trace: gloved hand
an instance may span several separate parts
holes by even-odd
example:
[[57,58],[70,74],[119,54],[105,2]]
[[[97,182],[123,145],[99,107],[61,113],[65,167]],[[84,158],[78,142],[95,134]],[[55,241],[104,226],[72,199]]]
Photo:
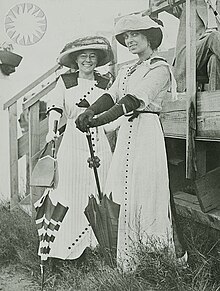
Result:
[[103,125],[115,120],[126,113],[130,112],[137,109],[140,105],[140,100],[134,96],[128,94],[125,96],[116,104],[107,111],[102,114],[96,118],[94,118],[90,121],[89,126],[91,127],[95,127]]
[[123,115],[124,113],[123,108],[121,104],[116,104],[107,111],[102,114],[96,118],[94,118],[90,121],[89,126],[90,127],[97,127],[108,123],[115,120],[119,117]]
[[49,131],[47,135],[46,136],[46,142],[48,143],[52,141],[53,140],[57,139],[59,137],[59,133],[58,132],[56,133],[53,131]]
[[88,109],[83,112],[83,113],[79,115],[75,121],[76,126],[80,131],[85,132],[87,131],[89,123],[90,123],[95,114],[93,110]]
[[83,132],[86,132],[89,124],[92,119],[95,116],[93,115],[99,114],[107,110],[113,106],[114,104],[114,102],[110,94],[105,93],[94,102],[90,107],[86,109],[84,113],[80,114],[77,118],[75,122],[77,128]]

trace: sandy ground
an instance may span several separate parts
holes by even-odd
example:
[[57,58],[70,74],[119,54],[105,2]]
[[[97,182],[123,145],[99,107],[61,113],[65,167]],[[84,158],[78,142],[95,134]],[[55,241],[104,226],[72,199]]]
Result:
[[18,268],[17,266],[6,266],[8,267],[1,268],[0,271],[0,291],[38,291],[40,290],[40,286],[36,284],[32,278],[31,274],[29,274],[23,270]]

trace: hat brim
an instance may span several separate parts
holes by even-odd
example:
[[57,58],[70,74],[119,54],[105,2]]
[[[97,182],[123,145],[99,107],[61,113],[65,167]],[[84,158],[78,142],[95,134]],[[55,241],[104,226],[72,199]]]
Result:
[[2,64],[9,65],[14,67],[18,67],[22,59],[22,56],[19,55],[11,52],[9,51],[3,50],[1,51],[0,49],[0,64]]
[[[154,34],[156,43],[156,47],[159,47],[162,41],[163,36],[162,29],[161,31],[160,27],[152,27],[148,29],[142,29],[136,30],[134,31],[138,31],[147,36],[148,33],[152,33]],[[117,41],[122,45],[126,47],[127,47],[125,43],[124,32],[116,35],[115,36]]]
[[112,57],[110,52],[107,46],[103,44],[104,45],[98,44],[92,44],[90,45],[83,45],[79,47],[75,47],[64,52],[60,54],[60,55],[58,58],[58,63],[62,65],[67,67],[72,68],[76,67],[77,65],[75,61],[76,57],[79,53],[80,51],[85,50],[94,50],[98,52],[98,60],[97,67],[106,65],[110,61]]

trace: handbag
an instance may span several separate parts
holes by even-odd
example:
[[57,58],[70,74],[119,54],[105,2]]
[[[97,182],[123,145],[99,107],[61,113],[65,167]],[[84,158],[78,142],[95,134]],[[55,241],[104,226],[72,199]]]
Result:
[[[32,172],[30,180],[30,186],[56,188],[58,184],[58,177],[59,179],[58,172],[58,165],[55,152],[55,141],[51,141],[51,142],[46,144],[40,155],[40,156]],[[48,148],[49,144],[51,144],[51,154],[52,155],[48,154]]]

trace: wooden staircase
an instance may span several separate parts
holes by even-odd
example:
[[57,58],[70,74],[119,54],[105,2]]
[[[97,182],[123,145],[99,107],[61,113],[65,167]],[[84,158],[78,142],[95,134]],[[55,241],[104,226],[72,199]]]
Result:
[[[39,105],[40,99],[51,91],[56,86],[56,72],[61,69],[60,65],[56,65],[14,96],[4,104],[4,109],[9,111],[9,125],[10,147],[10,182],[11,190],[10,205],[12,209],[18,205],[20,205],[24,211],[31,215],[32,211],[32,205],[36,199],[36,195],[39,196],[39,192],[42,192],[42,189],[35,189],[29,185],[29,178],[33,168],[36,163],[40,149],[45,145],[45,139],[47,132],[47,119],[45,119],[40,122],[39,117]],[[17,104],[18,100],[31,92],[35,88],[53,75],[53,81],[51,81],[39,92],[31,96],[24,104],[23,108],[28,110],[29,120],[28,131],[19,138],[18,137],[18,128]],[[27,173],[27,196],[21,200],[18,194],[19,192],[18,161],[24,156],[28,157],[29,173]]]

